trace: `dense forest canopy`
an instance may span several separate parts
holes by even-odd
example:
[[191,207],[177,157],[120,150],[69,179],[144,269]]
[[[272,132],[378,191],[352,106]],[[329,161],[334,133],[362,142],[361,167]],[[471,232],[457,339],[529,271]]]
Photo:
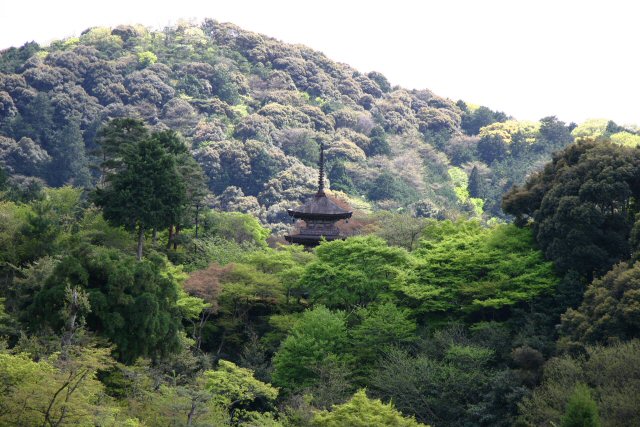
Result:
[[[568,125],[551,116],[527,123],[488,108],[442,98],[427,90],[407,90],[393,85],[379,72],[362,73],[304,46],[288,44],[226,24],[208,20],[153,31],[139,26],[89,29],[80,35],[42,46],[32,43],[0,52],[0,425],[191,426],[620,426],[640,423],[640,264],[640,158],[638,130],[603,119]],[[322,243],[312,250],[282,244],[281,233],[293,227],[286,211],[316,191],[319,142],[326,146],[328,186],[336,203],[353,207],[354,217],[339,228],[349,238]]]

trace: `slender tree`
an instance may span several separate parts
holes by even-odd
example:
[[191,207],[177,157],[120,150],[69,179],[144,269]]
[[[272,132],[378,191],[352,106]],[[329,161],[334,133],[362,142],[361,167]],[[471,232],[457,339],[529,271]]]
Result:
[[[94,202],[103,209],[104,218],[114,225],[128,227],[137,233],[137,259],[141,260],[143,253],[143,242],[145,232],[155,228],[163,228],[178,223],[186,204],[186,195],[184,179],[178,169],[176,156],[169,148],[162,134],[149,134],[141,130],[136,122],[122,121],[112,125],[116,128],[108,129],[110,136],[104,147],[104,171],[106,175],[104,185],[96,189],[94,196]],[[121,141],[117,146],[113,142]]]

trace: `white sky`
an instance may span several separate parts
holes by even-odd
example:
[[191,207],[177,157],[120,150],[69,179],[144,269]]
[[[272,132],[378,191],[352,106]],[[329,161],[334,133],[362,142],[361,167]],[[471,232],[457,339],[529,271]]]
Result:
[[620,123],[640,123],[639,43],[640,39],[640,4],[632,0],[575,1],[561,0],[384,0],[253,0],[196,1],[192,0],[109,0],[105,1],[43,0],[0,0],[0,49],[34,40],[42,44],[52,40],[77,35],[89,26],[139,23],[159,29],[180,19],[209,17],[224,22],[232,22],[246,29],[258,32],[292,43],[301,43],[323,52],[335,60],[347,63],[364,72],[374,70],[384,73],[392,83],[409,88],[427,88],[442,96],[488,106],[524,120],[535,120],[548,115],[556,115],[562,120],[579,122],[589,118],[610,118]]

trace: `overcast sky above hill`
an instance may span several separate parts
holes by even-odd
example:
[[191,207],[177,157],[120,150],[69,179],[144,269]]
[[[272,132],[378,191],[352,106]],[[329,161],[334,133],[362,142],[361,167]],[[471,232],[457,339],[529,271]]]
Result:
[[485,105],[523,119],[536,120],[547,115],[557,115],[561,120],[578,122],[588,118],[609,118],[621,123],[640,123],[640,98],[638,36],[638,19],[640,8],[633,1],[489,0],[455,0],[419,1],[412,0],[370,1],[325,0],[321,1],[279,0],[199,0],[149,1],[145,0],[75,1],[31,1],[3,0],[0,15],[0,49],[34,40],[45,44],[53,39],[77,35],[89,26],[139,23],[159,29],[180,19],[211,17],[219,21],[232,22],[246,29],[262,33],[290,43],[300,43],[321,51],[335,60],[347,63],[362,71],[381,70],[393,83],[409,88],[428,88],[442,96]]

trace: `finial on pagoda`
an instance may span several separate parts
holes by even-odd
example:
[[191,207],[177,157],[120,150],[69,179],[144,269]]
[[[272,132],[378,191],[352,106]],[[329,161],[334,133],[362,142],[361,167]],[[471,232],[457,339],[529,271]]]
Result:
[[319,170],[318,187],[318,191],[316,195],[316,197],[321,197],[325,196],[324,189],[324,144],[321,140],[320,145],[320,151]]

